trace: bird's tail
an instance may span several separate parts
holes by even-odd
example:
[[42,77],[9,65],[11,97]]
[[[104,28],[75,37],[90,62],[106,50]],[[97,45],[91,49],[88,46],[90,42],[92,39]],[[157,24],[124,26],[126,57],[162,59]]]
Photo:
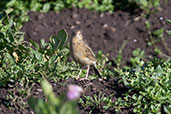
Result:
[[98,69],[95,63],[93,66],[93,67],[95,71],[99,77],[99,78],[103,78],[102,77],[99,70]]

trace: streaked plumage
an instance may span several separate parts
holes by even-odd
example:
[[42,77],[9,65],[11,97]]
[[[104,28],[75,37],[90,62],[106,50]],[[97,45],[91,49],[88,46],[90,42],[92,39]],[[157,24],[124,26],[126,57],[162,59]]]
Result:
[[[88,76],[90,65],[92,65],[95,69],[95,70],[100,78],[101,76],[99,70],[97,69],[96,62],[96,58],[92,50],[91,49],[86,43],[83,38],[83,36],[81,32],[82,31],[77,31],[76,34],[73,35],[70,42],[70,51],[72,56],[75,61],[83,66],[84,65],[88,66],[87,67],[87,71],[86,78],[88,78]],[[79,76],[81,72],[81,70],[79,74],[78,76],[79,78]]]

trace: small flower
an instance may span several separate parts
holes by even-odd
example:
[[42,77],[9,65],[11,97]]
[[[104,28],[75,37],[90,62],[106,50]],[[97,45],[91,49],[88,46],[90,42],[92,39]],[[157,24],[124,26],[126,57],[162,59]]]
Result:
[[69,85],[68,88],[67,96],[69,100],[71,100],[78,99],[80,96],[81,92],[83,92],[83,89],[80,87],[76,85]]

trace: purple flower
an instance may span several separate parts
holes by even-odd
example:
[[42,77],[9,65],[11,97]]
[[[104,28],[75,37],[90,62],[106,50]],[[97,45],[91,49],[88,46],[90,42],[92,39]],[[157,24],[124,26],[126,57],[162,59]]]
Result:
[[81,92],[83,92],[83,89],[80,87],[76,85],[69,85],[68,88],[67,96],[69,100],[71,100],[78,99],[80,96]]

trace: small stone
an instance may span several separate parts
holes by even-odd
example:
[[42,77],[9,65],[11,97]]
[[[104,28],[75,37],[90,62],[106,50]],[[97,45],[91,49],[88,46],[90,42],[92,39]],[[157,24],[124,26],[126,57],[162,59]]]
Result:
[[76,24],[79,25],[81,24],[80,21],[76,21]]
[[74,18],[78,18],[78,14],[73,14],[72,17]]
[[135,43],[138,41],[135,39],[132,41]]
[[104,13],[101,13],[100,16],[100,18],[103,18],[104,17]]
[[71,29],[74,29],[76,27],[73,25],[72,24]]
[[37,89],[38,92],[42,92],[42,89]]
[[104,24],[103,27],[104,28],[108,28],[108,24]]
[[162,21],[163,21],[163,17],[158,18]]
[[137,16],[139,17],[134,18],[134,21],[139,21],[141,18],[141,16]]
[[116,28],[112,27],[111,28],[112,32],[115,32],[116,30]]

